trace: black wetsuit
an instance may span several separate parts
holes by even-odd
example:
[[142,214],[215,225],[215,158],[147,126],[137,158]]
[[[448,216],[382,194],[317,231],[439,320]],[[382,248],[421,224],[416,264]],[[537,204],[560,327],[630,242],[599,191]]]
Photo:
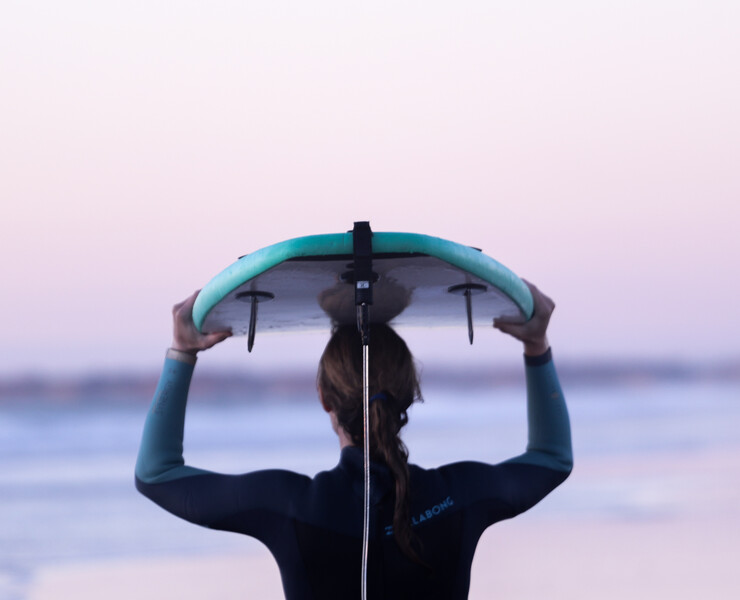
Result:
[[[142,493],[167,510],[187,520],[207,527],[243,533],[263,541],[279,564],[286,599],[359,599],[363,510],[363,462],[360,448],[343,448],[339,465],[312,478],[285,470],[264,470],[241,475],[222,475],[183,465],[182,442],[186,400],[193,366],[168,357],[146,424],[136,469],[136,485]],[[572,466],[569,419],[549,350],[544,356],[527,359],[529,441],[526,453],[496,466],[477,462],[462,462],[426,470],[410,464],[411,524],[421,544],[424,566],[412,562],[401,553],[392,534],[394,486],[392,478],[385,465],[372,463],[371,525],[368,568],[368,597],[374,599],[467,599],[471,564],[478,538],[489,525],[514,516],[532,507],[567,477]]]

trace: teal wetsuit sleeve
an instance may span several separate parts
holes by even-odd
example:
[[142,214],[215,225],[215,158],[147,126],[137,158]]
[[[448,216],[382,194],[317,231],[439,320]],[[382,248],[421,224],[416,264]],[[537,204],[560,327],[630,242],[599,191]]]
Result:
[[194,366],[171,358],[167,358],[149,411],[146,419],[136,465],[135,473],[137,478],[144,483],[160,483],[194,475],[203,474],[209,472],[184,465],[183,441],[186,407],[189,388]]
[[528,442],[524,453],[498,464],[488,464],[469,461],[445,466],[439,470],[451,486],[451,497],[459,496],[462,503],[471,508],[470,516],[475,535],[479,535],[485,528],[498,521],[518,515],[534,506],[565,480],[571,472],[573,463],[569,417],[564,398],[549,350],[539,357],[525,357],[527,401]]
[[564,397],[549,349],[544,355],[537,357],[525,357],[527,397],[528,441],[525,453],[508,461],[512,463],[520,463],[540,466],[559,471],[571,472],[573,464],[573,459],[569,416]]
[[275,518],[268,518],[265,513],[286,514],[290,511],[292,499],[301,495],[310,479],[293,473],[267,470],[237,475],[222,474],[185,465],[183,454],[183,439],[187,399],[194,366],[168,356],[146,419],[135,470],[135,485],[142,494],[169,512],[194,523],[209,527],[242,532],[267,542],[283,530],[278,527],[269,527]]

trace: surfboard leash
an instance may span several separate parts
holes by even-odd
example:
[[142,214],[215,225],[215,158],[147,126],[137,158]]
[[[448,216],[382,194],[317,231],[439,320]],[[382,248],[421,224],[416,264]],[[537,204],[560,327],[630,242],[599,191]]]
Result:
[[368,221],[354,222],[353,235],[353,263],[355,274],[355,303],[357,310],[357,325],[363,349],[363,437],[364,489],[362,563],[361,576],[361,600],[367,600],[367,575],[369,540],[370,502],[370,456],[369,439],[370,433],[369,418],[369,307],[373,303],[372,293],[373,274],[372,269],[372,232]]

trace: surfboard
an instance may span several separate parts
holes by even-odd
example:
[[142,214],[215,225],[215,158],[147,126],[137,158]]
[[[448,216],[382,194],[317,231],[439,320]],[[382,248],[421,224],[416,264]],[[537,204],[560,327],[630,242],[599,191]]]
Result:
[[[193,321],[201,333],[230,329],[236,335],[247,335],[250,352],[258,331],[293,331],[331,327],[335,324],[356,324],[363,336],[363,430],[369,431],[368,349],[372,322],[431,327],[467,324],[469,340],[472,344],[474,322],[490,323],[493,318],[502,316],[523,321],[532,316],[533,301],[529,288],[512,271],[477,249],[439,238],[414,233],[372,232],[367,222],[357,222],[352,232],[301,237],[274,244],[242,257],[216,276],[201,289],[193,308]],[[362,598],[366,598],[371,486],[369,436],[364,436],[364,507],[363,511]]]
[[[354,236],[350,233],[322,234],[296,238],[270,245],[240,258],[217,275],[202,288],[193,308],[194,323],[202,333],[231,329],[234,335],[249,335],[251,349],[256,333],[323,329],[336,324],[356,323],[355,291],[357,284]],[[389,323],[395,326],[467,326],[471,344],[474,324],[490,326],[493,318],[502,317],[524,321],[532,316],[533,302],[529,288],[514,272],[478,249],[440,238],[416,233],[371,232],[371,271],[372,303],[369,309],[369,323]]]

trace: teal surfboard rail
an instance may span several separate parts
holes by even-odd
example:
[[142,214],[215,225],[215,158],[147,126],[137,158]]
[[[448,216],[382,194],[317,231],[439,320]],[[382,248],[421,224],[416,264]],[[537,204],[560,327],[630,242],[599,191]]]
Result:
[[[288,260],[305,257],[353,255],[353,232],[335,234],[320,234],[291,239],[262,248],[241,258],[218,274],[204,286],[197,298],[193,310],[193,320],[199,331],[209,313],[219,302],[243,283]],[[531,318],[533,311],[533,299],[527,286],[515,273],[494,259],[473,248],[444,239],[422,234],[394,232],[373,232],[372,243],[373,254],[422,254],[438,258],[487,282],[501,290],[516,304],[526,319]]]

